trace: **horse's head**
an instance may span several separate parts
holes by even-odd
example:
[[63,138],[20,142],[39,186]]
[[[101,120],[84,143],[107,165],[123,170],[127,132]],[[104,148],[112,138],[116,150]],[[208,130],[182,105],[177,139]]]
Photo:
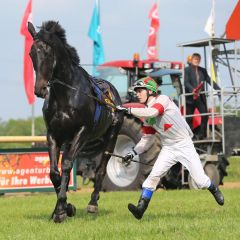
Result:
[[72,66],[79,66],[79,58],[77,53],[75,49],[69,45],[68,45],[65,34],[65,30],[55,21],[48,21],[44,22],[40,28],[39,32],[36,32],[34,27],[32,23],[28,22],[28,30],[33,38],[34,40],[30,53],[36,75],[35,90],[35,94],[39,97],[45,98],[47,94],[47,88],[49,82],[51,87],[51,80],[53,81],[55,77],[63,82],[68,82],[71,76]]
[[48,90],[47,91],[47,86],[52,77],[54,69],[56,62],[51,39],[51,31],[45,31],[41,29],[38,33],[36,32],[34,27],[32,23],[28,22],[28,30],[33,38],[34,40],[33,44],[30,51],[30,55],[36,75],[36,79],[34,92],[37,97],[45,98],[47,94]]

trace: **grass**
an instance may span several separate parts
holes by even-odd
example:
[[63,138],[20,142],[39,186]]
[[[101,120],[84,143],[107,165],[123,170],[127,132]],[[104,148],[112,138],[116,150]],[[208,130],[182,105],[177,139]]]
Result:
[[1,225],[0,234],[0,239],[42,239],[50,240],[53,239],[85,239],[149,239],[195,239],[215,239],[219,240],[224,239],[240,239],[240,214],[239,201],[240,189],[223,189],[226,201],[223,207],[218,206],[213,198],[207,191],[195,190],[182,190],[166,191],[160,190],[155,193],[148,209],[143,219],[139,221],[133,218],[127,210],[127,204],[130,202],[136,203],[139,196],[139,192],[117,192],[101,193],[101,197],[99,201],[99,213],[96,215],[87,214],[85,209],[90,198],[90,193],[79,191],[75,193],[71,191],[68,195],[69,202],[73,203],[77,209],[77,213],[75,217],[66,219],[68,220],[61,224],[55,224],[51,221],[49,221],[49,217],[55,205],[56,198],[54,194],[34,194],[27,196],[4,196],[0,198],[0,221]]
[[[85,190],[92,187],[92,183],[86,186],[81,186],[81,179],[78,178],[78,187],[82,190],[68,193],[68,200],[75,205],[77,209],[77,213],[75,217],[69,218],[62,224],[56,224],[49,220],[51,213],[55,206],[56,200],[55,194],[37,193],[26,195],[20,194],[0,197],[0,240],[4,239],[15,240],[39,240],[37,239],[55,240],[70,239],[68,240],[82,239],[86,240],[91,239],[131,239],[135,240],[145,239],[149,240],[156,239],[166,239],[183,240],[187,239],[202,240],[213,240],[240,239],[240,212],[239,203],[240,189],[222,189],[226,199],[224,207],[218,206],[211,195],[207,191],[195,190],[182,190],[166,191],[160,190],[155,193],[148,209],[143,219],[139,221],[133,218],[126,208],[129,202],[137,203],[140,192],[117,192],[101,193],[101,197],[99,201],[99,213],[95,215],[87,214],[86,209],[91,193]],[[229,175],[224,178],[224,182],[240,182],[240,157],[233,157],[229,159],[230,163],[227,169]]]
[[232,157],[230,158],[229,159],[230,164],[227,168],[227,169],[228,177],[227,175],[224,179],[224,182],[240,182],[240,157]]

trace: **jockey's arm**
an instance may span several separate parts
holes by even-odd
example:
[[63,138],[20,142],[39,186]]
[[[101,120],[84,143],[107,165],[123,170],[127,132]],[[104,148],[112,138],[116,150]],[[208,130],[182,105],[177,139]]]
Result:
[[151,107],[143,108],[131,108],[130,113],[135,116],[139,118],[148,118],[155,117],[164,113],[164,108],[161,104],[157,103],[155,104]]
[[144,134],[141,139],[134,148],[134,150],[138,155],[143,153],[150,149],[153,144],[155,140],[155,136],[152,134]]
[[134,148],[134,150],[138,155],[143,153],[150,149],[153,144],[154,144],[155,140],[155,134],[156,130],[155,129],[151,127],[143,126],[143,131],[144,133],[140,140]]

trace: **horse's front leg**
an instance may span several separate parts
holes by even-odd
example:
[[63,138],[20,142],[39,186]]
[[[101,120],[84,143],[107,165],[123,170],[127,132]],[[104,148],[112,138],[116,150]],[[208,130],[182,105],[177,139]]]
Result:
[[56,193],[58,196],[59,190],[60,192],[61,178],[60,173],[58,168],[58,164],[60,153],[60,147],[61,146],[57,145],[56,141],[52,136],[52,135],[48,133],[47,137],[48,143],[48,147],[50,162],[50,178],[54,187]]
[[[58,164],[60,153],[60,148],[61,148],[57,143],[56,141],[50,133],[47,134],[48,147],[50,162],[50,178],[55,190],[57,197],[60,191],[61,182],[61,178],[60,173],[58,168]],[[54,218],[54,214],[57,208],[58,204],[57,202],[56,205],[51,217]]]
[[67,193],[70,177],[70,173],[72,169],[74,160],[77,153],[80,150],[84,143],[85,137],[85,131],[86,133],[85,127],[82,127],[80,131],[77,133],[72,142],[72,143],[67,145],[64,151],[62,158],[62,172],[60,190],[58,194],[58,196],[57,205],[53,216],[53,220],[56,222],[61,222],[65,220],[67,216],[71,217],[75,215],[76,211],[76,209],[73,204],[68,203],[67,205]]

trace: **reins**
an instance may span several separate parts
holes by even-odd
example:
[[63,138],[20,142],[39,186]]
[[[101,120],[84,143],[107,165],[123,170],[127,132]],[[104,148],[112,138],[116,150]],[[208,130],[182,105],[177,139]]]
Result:
[[57,79],[55,79],[50,83],[49,81],[48,85],[50,88],[52,84],[57,83],[58,83],[71,89],[76,91],[79,89],[72,87],[72,86],[61,81]]
[[[52,84],[57,83],[69,88],[72,90],[77,91],[79,91],[85,95],[93,99],[99,103],[108,107],[110,107],[114,109],[116,109],[116,105],[114,103],[111,98],[110,98],[105,94],[103,92],[94,81],[95,86],[97,86],[101,92],[102,95],[107,98],[112,102],[110,103],[106,102],[90,94],[86,93],[80,89],[79,88],[75,88],[68,84],[61,81],[57,79],[55,79],[48,84],[48,86],[49,86],[54,85]],[[91,82],[93,83],[92,79]]]

